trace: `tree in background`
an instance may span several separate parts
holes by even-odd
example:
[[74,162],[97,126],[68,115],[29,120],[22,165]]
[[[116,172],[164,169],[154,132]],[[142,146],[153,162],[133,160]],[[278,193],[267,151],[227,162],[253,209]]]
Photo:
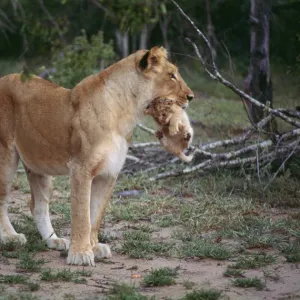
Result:
[[[265,105],[268,103],[272,108],[272,87],[269,55],[270,33],[271,0],[251,0],[250,23],[251,42],[250,51],[250,60],[249,71],[244,83],[246,92],[254,98]],[[264,113],[262,109],[249,103],[251,119],[256,123],[262,119]]]

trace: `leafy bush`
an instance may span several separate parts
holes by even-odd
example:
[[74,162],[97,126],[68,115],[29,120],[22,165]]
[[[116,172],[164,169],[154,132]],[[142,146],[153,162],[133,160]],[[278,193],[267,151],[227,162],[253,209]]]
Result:
[[104,67],[113,60],[115,54],[113,48],[112,42],[105,43],[103,37],[103,33],[99,32],[97,35],[93,35],[89,41],[85,31],[82,31],[82,36],[75,37],[72,44],[66,46],[58,51],[55,51],[52,56],[52,62],[53,66],[56,70],[51,78],[54,82],[67,88],[71,88],[87,76],[99,71],[100,65]]

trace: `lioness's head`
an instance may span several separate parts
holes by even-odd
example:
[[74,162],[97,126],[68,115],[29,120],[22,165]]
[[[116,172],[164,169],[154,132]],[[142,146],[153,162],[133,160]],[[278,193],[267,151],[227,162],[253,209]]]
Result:
[[189,101],[190,101],[195,97],[191,89],[190,89],[182,78],[179,72],[177,67],[168,60],[168,55],[166,50],[162,47],[154,47],[150,50],[145,52],[145,53],[139,61],[138,64],[139,69],[141,70],[146,78],[148,78],[154,82],[154,86],[155,92],[154,98],[165,98],[170,99],[174,101],[180,106],[184,108],[187,107]]

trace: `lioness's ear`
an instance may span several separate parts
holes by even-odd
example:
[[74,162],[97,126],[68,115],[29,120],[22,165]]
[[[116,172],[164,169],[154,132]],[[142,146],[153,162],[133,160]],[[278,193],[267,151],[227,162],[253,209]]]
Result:
[[158,47],[156,46],[149,50],[142,58],[139,63],[140,67],[143,71],[153,70],[159,72],[161,71],[164,59],[165,60],[166,60],[168,55],[166,49],[162,47]]

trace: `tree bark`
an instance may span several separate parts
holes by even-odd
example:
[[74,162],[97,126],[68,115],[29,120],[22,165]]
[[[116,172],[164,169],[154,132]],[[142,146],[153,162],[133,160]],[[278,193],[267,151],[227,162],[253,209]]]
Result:
[[168,51],[168,52],[170,56],[170,46],[167,33],[168,33],[168,27],[170,19],[169,18],[167,15],[163,15],[161,20],[159,22],[160,27],[163,39],[163,44],[165,49]]
[[[271,108],[272,106],[272,87],[270,71],[269,53],[270,31],[271,0],[251,0],[250,23],[250,34],[251,38],[250,55],[250,64],[248,74],[244,82],[244,87],[245,91],[260,102],[266,105],[268,102]],[[246,101],[252,121],[255,123],[259,122],[263,117],[264,113],[262,109]]]
[[149,31],[148,33],[148,27],[146,23],[140,33],[140,42],[139,49],[147,49],[148,35]]
[[212,51],[211,55],[213,56],[213,60],[216,60],[217,53],[216,50],[217,44],[217,40],[215,34],[215,32],[211,16],[210,1],[211,0],[205,0],[206,13],[207,19],[207,37],[211,45]]
[[116,39],[118,48],[122,57],[127,57],[129,54],[129,39],[128,32],[122,32],[117,29],[116,32]]

